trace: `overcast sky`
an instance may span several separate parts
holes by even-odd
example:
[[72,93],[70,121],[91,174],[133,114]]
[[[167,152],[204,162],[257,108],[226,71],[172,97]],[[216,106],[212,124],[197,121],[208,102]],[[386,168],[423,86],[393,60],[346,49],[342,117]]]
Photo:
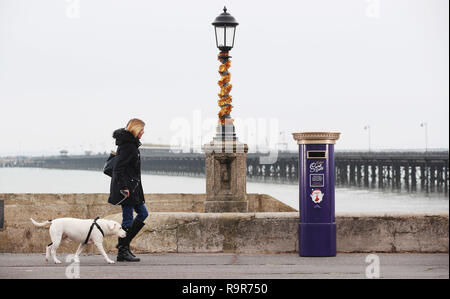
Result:
[[274,143],[285,140],[291,150],[297,147],[290,133],[304,131],[337,131],[342,133],[336,149],[367,149],[369,130],[365,126],[370,126],[372,149],[423,149],[425,145],[425,127],[421,127],[422,121],[428,124],[428,148],[449,148],[449,0],[291,0],[263,1],[199,0],[187,1],[109,0],[0,0],[0,156],[19,154],[53,154],[64,148],[71,154],[86,150],[101,151],[114,149],[111,133],[135,116],[148,123],[143,141],[149,143],[193,142],[196,146],[211,139],[218,112],[218,61],[212,22],[225,5],[238,22],[235,45],[232,51],[231,83],[234,108],[232,112],[240,140],[254,147],[262,142]]

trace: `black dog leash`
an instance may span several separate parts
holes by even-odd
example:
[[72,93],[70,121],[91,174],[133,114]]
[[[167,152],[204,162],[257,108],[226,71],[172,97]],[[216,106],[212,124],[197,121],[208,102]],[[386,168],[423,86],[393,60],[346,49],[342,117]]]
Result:
[[100,226],[98,225],[96,221],[101,217],[96,217],[93,222],[91,226],[86,239],[84,243],[85,244],[87,244],[92,231],[94,226],[95,225],[99,230],[102,234],[104,238],[104,233]]

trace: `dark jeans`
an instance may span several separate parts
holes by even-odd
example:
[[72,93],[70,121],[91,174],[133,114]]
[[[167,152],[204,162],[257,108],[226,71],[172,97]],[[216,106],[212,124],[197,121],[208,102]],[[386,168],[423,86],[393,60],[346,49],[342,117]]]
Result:
[[127,228],[132,226],[133,220],[133,209],[137,214],[136,219],[140,220],[142,223],[148,216],[148,211],[144,203],[140,205],[131,206],[129,205],[122,205],[122,218],[123,216],[122,227],[123,227]]

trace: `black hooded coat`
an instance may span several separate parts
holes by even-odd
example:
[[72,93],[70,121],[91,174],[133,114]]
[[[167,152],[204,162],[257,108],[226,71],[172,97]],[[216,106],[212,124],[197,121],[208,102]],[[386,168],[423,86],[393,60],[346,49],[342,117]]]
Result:
[[[116,162],[113,170],[110,188],[110,195],[108,199],[108,202],[114,205],[139,205],[145,202],[143,190],[141,183],[141,165],[139,147],[141,144],[138,138],[135,138],[132,133],[122,128],[114,131],[113,136],[116,140],[116,145],[118,146],[116,154]],[[125,196],[120,193],[120,190],[126,190],[127,188],[130,192],[130,196],[124,199]]]

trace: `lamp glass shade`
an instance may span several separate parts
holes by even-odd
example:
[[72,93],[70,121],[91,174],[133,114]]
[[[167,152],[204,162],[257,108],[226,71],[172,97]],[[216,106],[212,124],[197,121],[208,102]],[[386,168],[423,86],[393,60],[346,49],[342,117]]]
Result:
[[215,26],[216,38],[216,44],[219,49],[227,51],[232,49],[234,45],[235,30],[237,28],[233,26]]
[[225,27],[215,27],[216,37],[216,45],[218,48],[222,48],[225,47]]
[[236,27],[232,26],[234,27],[225,27],[225,45],[228,47],[233,48],[234,44],[234,40],[235,32]]

